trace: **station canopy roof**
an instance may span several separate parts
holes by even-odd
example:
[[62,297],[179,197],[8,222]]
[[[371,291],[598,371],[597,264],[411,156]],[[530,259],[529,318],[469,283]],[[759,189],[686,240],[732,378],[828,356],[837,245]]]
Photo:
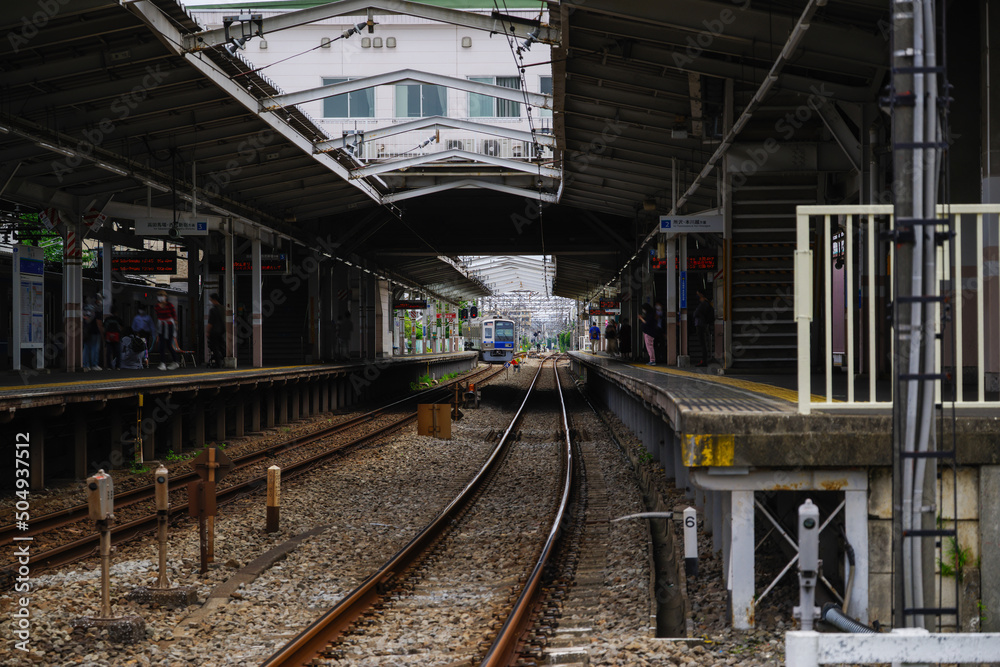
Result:
[[[0,7],[0,76],[5,89],[0,114],[0,183],[2,199],[39,208],[55,207],[79,215],[95,207],[122,224],[106,226],[97,237],[132,244],[128,220],[177,214],[207,219],[214,229],[230,218],[238,235],[259,234],[274,247],[290,239],[332,255],[365,258],[366,263],[405,280],[428,280],[454,298],[482,294],[488,281],[472,279],[460,266],[459,255],[546,255],[554,266],[552,294],[576,298],[591,297],[636,255],[661,214],[671,210],[676,177],[679,212],[711,211],[721,203],[717,182],[723,156],[746,125],[739,117],[777,95],[804,101],[817,87],[846,102],[877,101],[887,67],[888,43],[878,26],[889,15],[885,0],[845,0],[827,3],[775,0],[766,5],[708,0],[589,0],[584,3],[546,2],[547,26],[500,20],[552,43],[552,136],[537,138],[553,145],[549,160],[506,182],[507,163],[452,164],[452,176],[434,176],[405,185],[369,170],[345,147],[330,148],[331,137],[217,33],[207,33],[176,0],[75,0],[42,17],[38,0],[6,0]],[[340,0],[336,5],[354,12],[460,12],[469,3]],[[292,2],[288,8],[313,10],[316,2]]]

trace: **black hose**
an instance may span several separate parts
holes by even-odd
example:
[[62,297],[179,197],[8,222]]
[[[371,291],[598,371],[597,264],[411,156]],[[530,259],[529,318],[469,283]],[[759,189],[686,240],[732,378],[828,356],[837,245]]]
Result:
[[871,634],[879,634],[875,629],[858,622],[842,613],[838,605],[832,602],[824,605],[821,615],[821,620],[831,624],[845,632]]

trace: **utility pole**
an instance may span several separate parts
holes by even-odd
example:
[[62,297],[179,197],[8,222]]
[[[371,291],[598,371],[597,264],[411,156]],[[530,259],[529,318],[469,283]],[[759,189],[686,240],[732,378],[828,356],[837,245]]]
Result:
[[893,25],[891,104],[894,177],[894,226],[889,236],[896,249],[892,273],[895,287],[894,320],[895,348],[893,398],[893,544],[894,560],[893,627],[923,626],[931,630],[936,616],[947,612],[934,606],[934,540],[949,532],[935,528],[936,450],[935,427],[936,389],[941,378],[936,373],[936,325],[941,298],[936,272],[937,245],[948,235],[938,235],[939,227],[948,227],[936,219],[941,149],[941,134],[937,94],[935,0],[896,0],[892,3]]

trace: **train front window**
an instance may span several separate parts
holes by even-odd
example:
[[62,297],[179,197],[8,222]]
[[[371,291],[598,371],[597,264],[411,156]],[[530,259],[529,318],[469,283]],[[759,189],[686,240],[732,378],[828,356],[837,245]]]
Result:
[[497,321],[495,325],[496,332],[495,336],[495,340],[499,342],[514,342],[514,327],[512,322]]

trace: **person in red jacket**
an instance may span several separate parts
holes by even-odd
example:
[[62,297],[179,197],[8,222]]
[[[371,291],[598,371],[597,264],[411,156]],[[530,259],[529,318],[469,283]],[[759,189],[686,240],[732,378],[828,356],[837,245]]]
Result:
[[[157,320],[159,343],[159,351],[160,359],[159,370],[173,370],[178,368],[173,349],[173,340],[176,328],[176,311],[173,304],[169,302],[165,291],[161,290],[158,293],[157,302],[154,308]],[[166,356],[165,349],[170,358],[169,366],[165,362]]]

